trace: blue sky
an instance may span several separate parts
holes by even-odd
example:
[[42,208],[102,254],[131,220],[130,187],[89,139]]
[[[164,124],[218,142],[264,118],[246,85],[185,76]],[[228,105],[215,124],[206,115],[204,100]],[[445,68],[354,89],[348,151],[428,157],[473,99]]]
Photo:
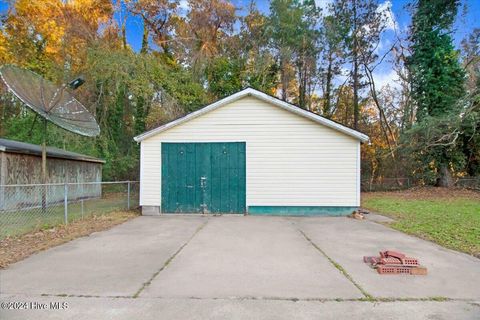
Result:
[[[480,0],[462,0],[461,13],[465,4],[468,8],[467,13],[464,18],[460,13],[455,26],[455,38],[457,46],[463,38],[475,27],[480,27]],[[410,15],[405,7],[411,0],[396,0],[384,1],[380,0],[379,2],[384,4],[387,2],[391,4],[391,9],[400,29],[405,30],[410,23]],[[127,21],[127,39],[133,49],[138,51],[140,49],[142,37],[142,23],[141,19],[134,17],[129,17]],[[240,14],[244,13],[251,0],[233,0],[233,2],[238,9]],[[269,12],[269,0],[260,0],[255,2],[260,11],[266,14]],[[321,7],[325,7],[333,0],[316,0],[317,5]],[[387,31],[384,35],[384,40],[393,39],[393,31]],[[0,9],[5,7],[5,1],[0,1],[1,4]],[[181,0],[181,5],[186,5],[186,0]]]
[[[480,0],[462,0],[462,4],[455,25],[455,31],[454,36],[455,40],[455,44],[458,48],[462,39],[466,37],[475,27],[480,29]],[[393,14],[393,19],[392,23],[396,23],[397,29],[405,31],[410,24],[411,20],[410,14],[406,7],[410,0],[380,0],[379,3],[390,7]],[[127,39],[133,49],[138,51],[141,45],[142,29],[142,23],[140,19],[132,17],[127,20]],[[375,76],[378,87],[388,84],[395,85],[395,73],[392,69],[391,63],[387,59],[375,70]],[[381,41],[381,48],[378,53],[382,55],[391,45],[396,37],[393,29],[389,29],[384,32]],[[236,5],[241,16],[246,10],[251,0],[233,0],[232,2]],[[266,14],[269,12],[269,0],[257,0],[256,4],[260,11]],[[325,8],[333,0],[315,0],[318,6]],[[181,0],[181,6],[186,6],[186,0]],[[463,16],[464,7],[466,7],[466,14]]]
[[[462,39],[466,37],[474,28],[480,28],[480,0],[462,0],[462,6],[455,24],[455,31],[454,35],[456,47],[458,47]],[[399,30],[406,30],[411,22],[410,15],[405,6],[411,1],[407,0],[379,0],[379,2],[385,6],[390,6],[393,14],[393,19],[392,23],[396,23]],[[143,28],[141,19],[129,16],[127,20],[127,41],[134,50],[139,51],[141,44],[142,32]],[[392,70],[390,62],[387,59],[377,70],[375,75],[376,79],[380,86],[389,83],[393,83],[395,74]],[[390,29],[384,32],[381,41],[381,48],[379,51],[380,56],[394,42],[394,31]],[[238,9],[240,15],[244,13],[251,0],[233,0],[233,2]],[[257,0],[256,4],[260,11],[268,15],[269,9],[269,0]],[[318,6],[324,8],[333,0],[315,0]],[[6,0],[0,0],[0,12],[5,12],[8,6]],[[180,1],[182,7],[186,7],[187,0]],[[466,14],[462,15],[464,5],[467,9]],[[119,13],[116,17],[119,18]]]

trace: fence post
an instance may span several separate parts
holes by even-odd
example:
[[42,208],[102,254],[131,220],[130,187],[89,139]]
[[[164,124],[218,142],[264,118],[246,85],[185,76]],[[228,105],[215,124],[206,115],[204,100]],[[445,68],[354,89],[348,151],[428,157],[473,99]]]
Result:
[[66,226],[68,223],[68,186],[66,182],[64,185],[64,222]]
[[84,199],[81,199],[81,217],[83,220],[84,216]]
[[82,189],[81,194],[81,219],[85,218],[84,217],[84,201],[85,195],[84,184],[80,185],[82,186],[81,191]]
[[128,181],[127,184],[127,209],[130,210],[130,181]]
[[6,189],[3,185],[0,185],[0,211],[3,211],[6,206],[5,205],[5,201],[6,197],[5,195],[6,191],[7,187]]

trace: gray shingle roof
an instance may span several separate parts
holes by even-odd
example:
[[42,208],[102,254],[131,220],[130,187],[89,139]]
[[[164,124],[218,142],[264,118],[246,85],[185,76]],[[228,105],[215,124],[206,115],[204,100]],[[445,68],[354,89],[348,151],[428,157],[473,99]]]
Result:
[[[32,155],[41,156],[42,152],[42,147],[38,145],[21,142],[12,140],[4,139],[0,139],[0,151],[15,153],[27,154]],[[67,151],[53,147],[47,147],[47,157],[74,160],[80,161],[101,163],[105,163],[105,161],[101,159],[77,153]]]

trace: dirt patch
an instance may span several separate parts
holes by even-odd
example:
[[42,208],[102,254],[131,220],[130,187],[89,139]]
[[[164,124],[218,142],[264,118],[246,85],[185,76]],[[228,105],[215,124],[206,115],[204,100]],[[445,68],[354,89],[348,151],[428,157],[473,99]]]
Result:
[[471,199],[480,200],[480,192],[468,189],[458,188],[425,187],[419,187],[406,190],[395,191],[381,192],[368,192],[362,193],[362,197],[366,199],[371,196],[376,197],[381,196],[394,197],[404,199],[409,199],[424,200],[435,199],[454,200],[460,198],[466,198]]
[[43,230],[38,230],[19,236],[3,238],[0,242],[0,268],[4,268],[13,263],[22,260],[35,253],[67,242],[80,237],[87,236],[95,232],[102,231],[124,222],[138,216],[140,212],[134,211],[120,211],[111,213],[104,215],[92,216],[88,218],[69,223],[67,226],[61,225],[51,228]]

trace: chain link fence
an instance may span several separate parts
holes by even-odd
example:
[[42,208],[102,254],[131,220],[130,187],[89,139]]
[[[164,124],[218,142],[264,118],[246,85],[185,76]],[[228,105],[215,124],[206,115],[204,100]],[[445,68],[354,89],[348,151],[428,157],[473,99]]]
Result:
[[[417,179],[407,178],[402,177],[400,178],[384,178],[372,180],[370,179],[361,179],[361,191],[364,192],[387,191],[405,190],[414,187],[424,186],[424,184],[421,180]],[[461,177],[455,179],[454,185],[455,187],[476,190],[480,190],[480,177]]]
[[458,187],[476,190],[480,190],[480,177],[462,177],[457,180],[455,185]]
[[107,214],[114,211],[136,209],[139,205],[139,181],[122,181],[120,182],[106,182],[51,184],[7,185],[0,185],[0,239],[9,236],[19,235],[36,229],[52,227],[56,225],[63,224],[94,215]]
[[384,178],[378,180],[362,179],[361,184],[361,191],[366,192],[383,191],[387,191],[404,190],[413,187],[413,181],[409,178]]

